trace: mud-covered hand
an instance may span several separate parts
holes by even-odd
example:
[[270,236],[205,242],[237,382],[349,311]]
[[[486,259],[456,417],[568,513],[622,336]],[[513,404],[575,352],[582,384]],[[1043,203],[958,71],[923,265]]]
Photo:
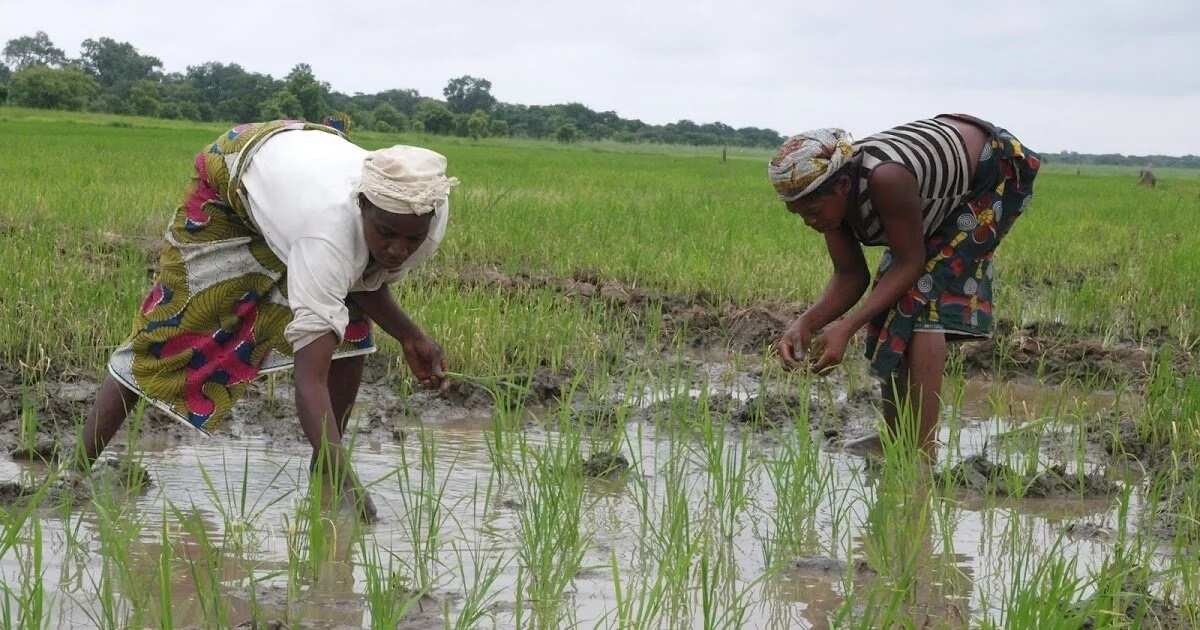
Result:
[[816,332],[803,315],[792,322],[781,338],[776,344],[776,352],[787,369],[799,368],[808,352]]
[[424,387],[445,390],[449,387],[449,382],[445,375],[448,365],[441,347],[425,334],[418,334],[406,338],[401,341],[406,361],[419,383]]
[[847,324],[846,320],[840,320],[828,326],[821,332],[813,342],[812,349],[814,359],[812,363],[813,371],[820,374],[840,364],[843,360],[848,345],[856,330]]

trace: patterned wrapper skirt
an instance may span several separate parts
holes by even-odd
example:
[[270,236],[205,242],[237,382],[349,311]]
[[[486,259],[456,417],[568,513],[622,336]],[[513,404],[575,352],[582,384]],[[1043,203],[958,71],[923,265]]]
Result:
[[[134,318],[132,333],[110,358],[107,370],[123,385],[172,416],[206,433],[227,419],[246,384],[261,374],[292,367],[292,350],[283,333],[293,317],[287,301],[287,268],[272,252],[250,217],[239,181],[255,150],[275,134],[303,128],[339,133],[326,126],[294,121],[274,121],[241,125],[221,135],[196,156],[194,181],[184,203],[177,209],[167,229],[155,281]],[[370,322],[351,304],[349,326],[335,359],[375,352]]]
[[[914,287],[889,310],[876,317],[868,326],[866,356],[871,362],[871,372],[879,378],[889,381],[899,367],[913,335],[922,331],[941,331],[952,341],[990,337],[993,318],[993,255],[997,246],[1029,204],[1040,163],[1039,155],[1022,145],[1010,132],[972,117],[971,120],[989,130],[990,142],[986,143],[975,174],[970,199],[950,213],[934,234],[926,239],[927,260],[924,272]],[[876,276],[876,283],[890,267],[892,256],[889,250],[884,252]]]

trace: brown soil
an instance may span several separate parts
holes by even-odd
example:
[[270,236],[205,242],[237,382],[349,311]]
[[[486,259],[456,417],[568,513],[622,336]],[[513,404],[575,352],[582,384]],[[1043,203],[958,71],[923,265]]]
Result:
[[961,489],[987,495],[991,494],[1023,498],[1077,497],[1081,498],[1110,496],[1118,491],[1118,485],[1095,474],[1070,474],[1060,465],[1055,465],[1033,474],[1020,474],[1005,464],[992,463],[983,453],[965,459],[948,470],[935,473],[940,483]]
[[1161,458],[1165,447],[1154,443],[1140,432],[1134,419],[1127,417],[1108,417],[1089,424],[1087,428],[1089,439],[1099,443],[1107,454],[1114,457],[1130,458],[1150,467],[1154,467],[1161,464],[1173,465],[1171,458]]
[[599,478],[617,478],[628,470],[630,465],[627,459],[619,453],[608,453],[603,452],[592,454],[589,458],[582,462],[582,472],[586,477]]
[[26,498],[35,494],[36,490],[17,482],[8,481],[0,482],[0,504],[11,504]]
[[[1150,593],[1149,585],[1136,583],[1131,577],[1127,577],[1121,591],[1121,597],[1118,601],[1124,605],[1124,610],[1104,613],[1105,617],[1098,621],[1090,617],[1080,626],[1081,630],[1091,630],[1098,627],[1130,627],[1152,630],[1168,630],[1185,629],[1193,627],[1187,614],[1180,607],[1169,601],[1156,596]],[[1114,615],[1123,619],[1113,619]]]
[[1101,542],[1111,542],[1113,534],[1112,529],[1100,523],[1083,521],[1071,523],[1064,529],[1065,534],[1070,538],[1074,540],[1087,540]]
[[845,576],[851,568],[857,577],[876,576],[876,571],[872,569],[866,561],[861,559],[854,562],[852,567],[847,562],[825,556],[804,556],[793,560],[791,569],[798,573],[804,574],[832,576]]
[[1035,375],[1047,380],[1059,382],[1069,379],[1083,380],[1096,379],[1105,384],[1143,381],[1148,377],[1154,358],[1153,351],[1129,341],[1106,345],[1098,340],[1073,336],[1059,336],[1040,334],[1036,326],[1016,330],[1003,326],[998,326],[1001,330],[991,339],[962,344],[961,349],[964,365],[968,371],[1014,375]]
[[10,457],[15,461],[40,462],[46,463],[55,460],[59,452],[60,442],[49,436],[39,436],[34,444],[14,444],[9,451]]
[[[569,278],[540,274],[506,274],[494,269],[480,267],[461,271],[456,281],[462,285],[507,290],[552,289],[572,299],[597,299],[622,309],[642,309],[654,304],[661,307],[667,336],[680,338],[692,347],[723,348],[743,352],[761,352],[776,342],[791,321],[804,310],[804,305],[793,303],[761,303],[741,306],[722,302],[703,292],[694,294],[668,294],[599,278],[595,274],[581,273]],[[994,373],[998,369],[1006,375],[1034,375],[1057,382],[1069,379],[1097,378],[1106,383],[1145,380],[1155,352],[1130,340],[1107,345],[1083,332],[1052,324],[1032,324],[1019,328],[1004,320],[997,322],[994,339],[960,344],[964,365],[970,372]],[[1178,362],[1182,368],[1191,362],[1180,352]]]

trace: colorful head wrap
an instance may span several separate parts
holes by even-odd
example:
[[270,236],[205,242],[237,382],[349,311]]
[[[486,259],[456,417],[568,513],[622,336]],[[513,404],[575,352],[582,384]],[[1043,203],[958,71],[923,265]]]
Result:
[[782,200],[791,202],[812,192],[840,169],[853,154],[852,138],[848,132],[837,128],[823,128],[802,133],[791,137],[782,145],[776,155],[768,164],[768,177]]

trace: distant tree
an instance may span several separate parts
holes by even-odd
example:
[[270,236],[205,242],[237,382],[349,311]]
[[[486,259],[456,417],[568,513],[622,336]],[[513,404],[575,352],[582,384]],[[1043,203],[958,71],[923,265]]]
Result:
[[247,72],[239,65],[210,62],[201,65],[188,67],[184,79],[190,84],[201,120],[225,120],[239,122],[249,122],[259,119],[262,105],[284,86],[268,75]]
[[555,133],[556,140],[562,143],[572,143],[578,138],[578,131],[574,124],[570,123],[565,123],[558,127]]
[[87,38],[81,45],[81,54],[80,61],[83,69],[96,78],[101,87],[107,89],[123,83],[130,84],[138,81],[156,78],[162,67],[161,61],[156,57],[140,54],[132,44],[125,42],[119,42],[107,37],[102,37],[97,40]]
[[453,134],[459,137],[467,137],[469,134],[468,121],[470,117],[466,114],[453,114],[454,121],[453,130]]
[[487,114],[483,111],[475,111],[467,120],[468,135],[473,139],[477,140],[488,135],[489,127],[489,119]]
[[162,103],[158,113],[159,117],[166,119],[178,119],[183,118],[181,110],[180,103],[175,101],[169,101]]
[[468,114],[480,109],[488,113],[496,103],[496,99],[490,93],[492,83],[486,79],[465,75],[450,80],[444,89],[443,94],[450,109],[453,113]]
[[162,105],[157,83],[149,80],[142,80],[134,84],[129,91],[129,99],[130,107],[134,113],[143,116],[158,116]]
[[305,63],[296,64],[285,79],[286,89],[294,95],[300,103],[302,108],[302,116],[309,121],[320,121],[328,109],[326,96],[329,92],[329,86],[317,80],[310,66]]
[[11,78],[11,71],[6,64],[0,63],[0,104],[3,104],[7,102],[8,94],[8,84]]
[[510,134],[510,128],[508,123],[504,120],[492,120],[489,128],[488,135],[496,137],[508,137]]
[[415,119],[421,123],[425,132],[450,135],[455,129],[455,120],[454,115],[447,107],[436,101],[430,100],[424,100],[416,107]]
[[385,102],[391,105],[400,112],[411,117],[416,111],[417,106],[421,102],[422,98],[416,89],[391,89],[366,98],[380,102]]
[[386,102],[382,102],[371,112],[377,125],[382,122],[387,124],[390,128],[389,130],[402,130],[408,127],[408,121],[406,116],[398,111],[394,106]]
[[261,105],[258,117],[262,120],[297,119],[304,117],[304,111],[302,103],[293,93],[286,89],[281,89]]
[[375,131],[388,133],[389,132],[395,132],[396,128],[391,124],[386,121],[379,120],[381,121],[376,121],[373,128]]
[[180,101],[178,104],[180,117],[184,119],[196,121],[204,120],[202,113],[202,106],[207,106],[207,104],[198,104],[194,102],[186,101]]
[[94,79],[77,68],[52,68],[40,65],[30,65],[14,73],[9,84],[9,97],[15,105],[52,109],[83,110],[90,100],[98,94],[99,88]]
[[44,31],[38,31],[35,35],[16,38],[8,41],[3,50],[3,55],[8,64],[16,70],[20,70],[33,65],[41,65],[53,67],[60,67],[66,65],[67,59],[63,51],[55,46]]

